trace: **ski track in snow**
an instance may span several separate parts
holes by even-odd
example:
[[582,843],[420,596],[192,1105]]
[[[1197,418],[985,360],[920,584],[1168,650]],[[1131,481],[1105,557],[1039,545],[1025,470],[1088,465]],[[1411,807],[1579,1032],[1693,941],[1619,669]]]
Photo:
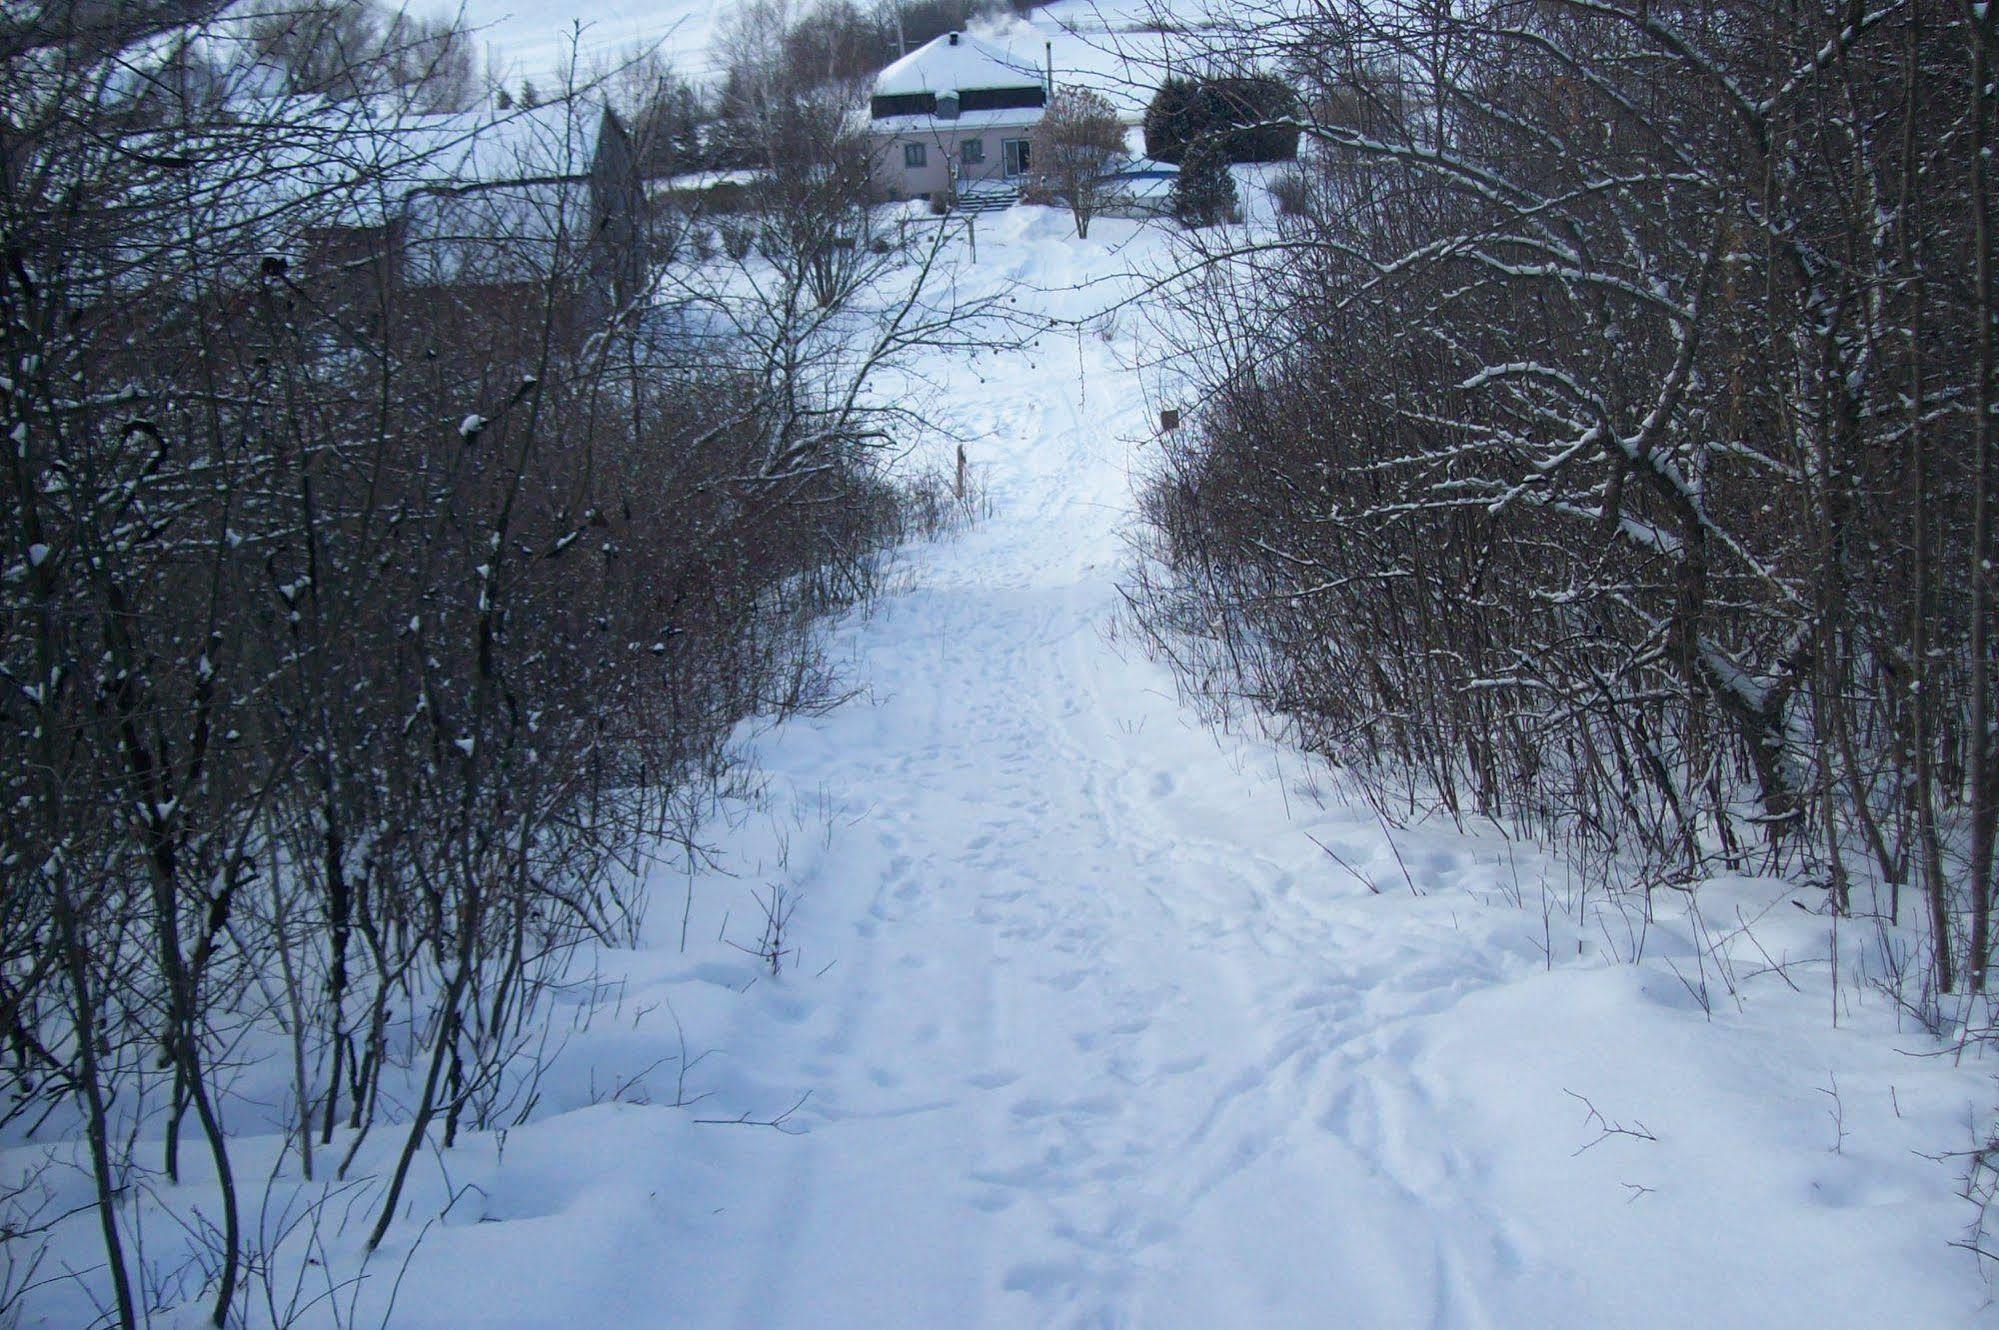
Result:
[[[478,1192],[424,1235],[398,1295],[397,1326],[684,1326],[739,1330],[853,1327],[1406,1327],[1967,1325],[1991,1315],[1971,1260],[1945,1246],[1968,1218],[1943,1168],[1916,1160],[1985,1102],[1986,1075],[1903,1057],[1879,999],[1831,1030],[1820,998],[1770,982],[1709,1022],[1661,965],[1546,964],[1540,911],[1480,903],[1508,849],[1496,835],[1386,831],[1366,809],[1304,797],[1304,762],[1262,741],[1211,734],[1181,708],[1166,670],[1116,640],[1121,539],[1154,416],[1131,369],[1144,329],[1128,310],[1110,336],[1057,330],[1028,350],[944,363],[943,423],[962,431],[995,510],[967,532],[910,552],[889,595],[834,627],[832,648],[863,695],[758,739],[769,804],[721,840],[732,876],[698,879],[691,947],[678,950],[681,882],[662,870],[645,946],[605,957],[626,992],[569,1050],[604,1081],[678,1051],[666,1001],[705,1058],[686,1073],[699,1107],[671,1108],[673,1068],[648,1078],[644,1103],[597,1103],[552,1079],[546,1115],[504,1143],[475,1138],[447,1165]],[[1056,215],[1024,208],[982,229],[980,281],[1041,280],[1047,310],[1076,316],[1110,296],[1059,287],[1123,264],[1137,229],[1109,221],[1079,245]],[[750,891],[780,882],[799,893],[795,969],[774,980],[715,936],[754,940]],[[1660,1139],[1591,1141],[1571,1089]],[[1837,1068],[1852,1137],[1834,1155],[1818,1086]],[[1823,923],[1785,907],[1764,945],[1803,948]],[[778,1114],[809,1090],[784,1132],[693,1119]],[[1372,895],[1320,851],[1308,832],[1381,886]],[[436,1181],[413,1191],[415,1218],[440,1195]],[[416,1222],[384,1254],[400,1261]]]

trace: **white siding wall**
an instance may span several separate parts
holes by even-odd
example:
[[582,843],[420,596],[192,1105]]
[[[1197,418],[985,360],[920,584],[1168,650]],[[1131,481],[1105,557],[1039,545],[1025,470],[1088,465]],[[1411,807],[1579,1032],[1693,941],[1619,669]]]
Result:
[[[1002,179],[1004,168],[1003,140],[1013,139],[1032,140],[1031,126],[993,127],[931,128],[923,131],[876,135],[876,180],[879,187],[893,197],[924,197],[949,187],[952,165],[959,166],[958,180],[969,182]],[[919,168],[905,167],[904,144],[921,143],[925,148],[925,165]],[[962,161],[962,142],[976,138],[983,144],[983,161],[967,164]]]

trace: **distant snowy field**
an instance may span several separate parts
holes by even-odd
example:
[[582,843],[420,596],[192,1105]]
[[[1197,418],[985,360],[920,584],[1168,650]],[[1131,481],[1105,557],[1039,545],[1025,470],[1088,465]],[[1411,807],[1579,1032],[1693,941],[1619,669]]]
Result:
[[688,77],[704,77],[711,73],[709,50],[726,16],[737,7],[736,0],[466,0],[463,10],[466,21],[494,51],[511,84],[523,77],[558,86],[574,52],[586,70],[593,60],[616,60],[636,50],[658,48]]
[[[464,18],[493,50],[510,85],[525,77],[550,86],[558,85],[576,53],[584,70],[599,61],[613,61],[642,49],[658,49],[682,75],[701,80],[719,72],[712,45],[738,6],[737,0],[546,0],[465,0]],[[1162,69],[1166,38],[1152,30],[1154,5],[1147,0],[1118,0],[1104,5],[1088,0],[1060,0],[1024,21],[981,22],[975,30],[1005,42],[1039,62],[1051,42],[1057,79],[1096,87],[1130,107],[1147,101]],[[1164,9],[1177,22],[1198,27],[1207,12],[1207,0],[1182,0]]]

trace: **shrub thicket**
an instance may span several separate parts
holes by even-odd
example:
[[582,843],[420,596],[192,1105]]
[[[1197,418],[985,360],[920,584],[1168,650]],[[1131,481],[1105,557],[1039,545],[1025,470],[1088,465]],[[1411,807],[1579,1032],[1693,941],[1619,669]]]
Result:
[[1176,432],[1147,506],[1157,559],[1135,599],[1200,696],[1280,715],[1300,742],[1340,762],[1387,804],[1499,818],[1658,875],[1695,879],[1722,867],[1786,867],[1825,885],[1830,909],[1855,908],[1858,881],[1890,919],[1919,907],[1930,937],[1927,998],[1909,986],[1910,1007],[1937,1018],[1936,995],[1987,985],[1999,820],[1999,609],[1992,580],[1999,479],[1999,331],[1992,318],[1999,240],[1987,167],[1999,130],[1999,20],[1982,8],[1922,0],[1855,19],[1828,7],[1599,1],[1449,8],[1355,0],[1298,23],[1215,33],[1238,58],[1286,58],[1313,78],[1309,207],[1285,218],[1276,244],[1215,250],[1175,320],[1205,408],[1195,429]]
[[[791,711],[819,697],[814,621],[867,592],[907,517],[879,459],[903,414],[864,406],[868,376],[961,318],[924,291],[937,248],[873,245],[864,193],[842,112],[793,101],[769,108],[764,178],[731,259],[647,265],[631,143],[601,111],[561,102],[493,121],[419,116],[379,99],[266,99],[258,70],[170,80],[162,63],[219,44],[233,21],[216,6],[109,6],[63,23],[13,25],[0,52],[0,100],[8,109],[0,301],[0,807],[0,1131],[57,1138],[84,1169],[59,1222],[98,1234],[102,1258],[72,1282],[36,1286],[125,1329],[207,1302],[215,1325],[250,1323],[250,1302],[333,1275],[305,1217],[259,1235],[231,1136],[252,1131],[285,1141],[274,1206],[303,1217],[324,1185],[373,1248],[407,1210],[418,1155],[535,1113],[548,1045],[547,1004],[592,943],[629,942],[644,904],[632,887],[649,856],[691,844],[700,814],[740,769],[728,738],[742,716]],[[10,1324],[40,1243],[33,1196],[0,1184],[0,1324]],[[152,1284],[162,1263],[202,1271],[181,1290]],[[336,85],[384,85],[367,69]],[[388,1154],[367,1178],[370,1138]]]

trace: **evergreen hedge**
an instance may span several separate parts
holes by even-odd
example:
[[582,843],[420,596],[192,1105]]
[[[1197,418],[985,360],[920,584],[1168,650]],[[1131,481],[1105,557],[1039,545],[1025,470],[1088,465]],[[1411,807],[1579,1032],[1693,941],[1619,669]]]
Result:
[[1196,79],[1176,76],[1165,80],[1148,108],[1143,124],[1147,156],[1170,163],[1180,164],[1190,144],[1207,139],[1216,140],[1226,161],[1236,163],[1295,159],[1300,130],[1294,121],[1300,111],[1296,96],[1284,82],[1267,76]]

